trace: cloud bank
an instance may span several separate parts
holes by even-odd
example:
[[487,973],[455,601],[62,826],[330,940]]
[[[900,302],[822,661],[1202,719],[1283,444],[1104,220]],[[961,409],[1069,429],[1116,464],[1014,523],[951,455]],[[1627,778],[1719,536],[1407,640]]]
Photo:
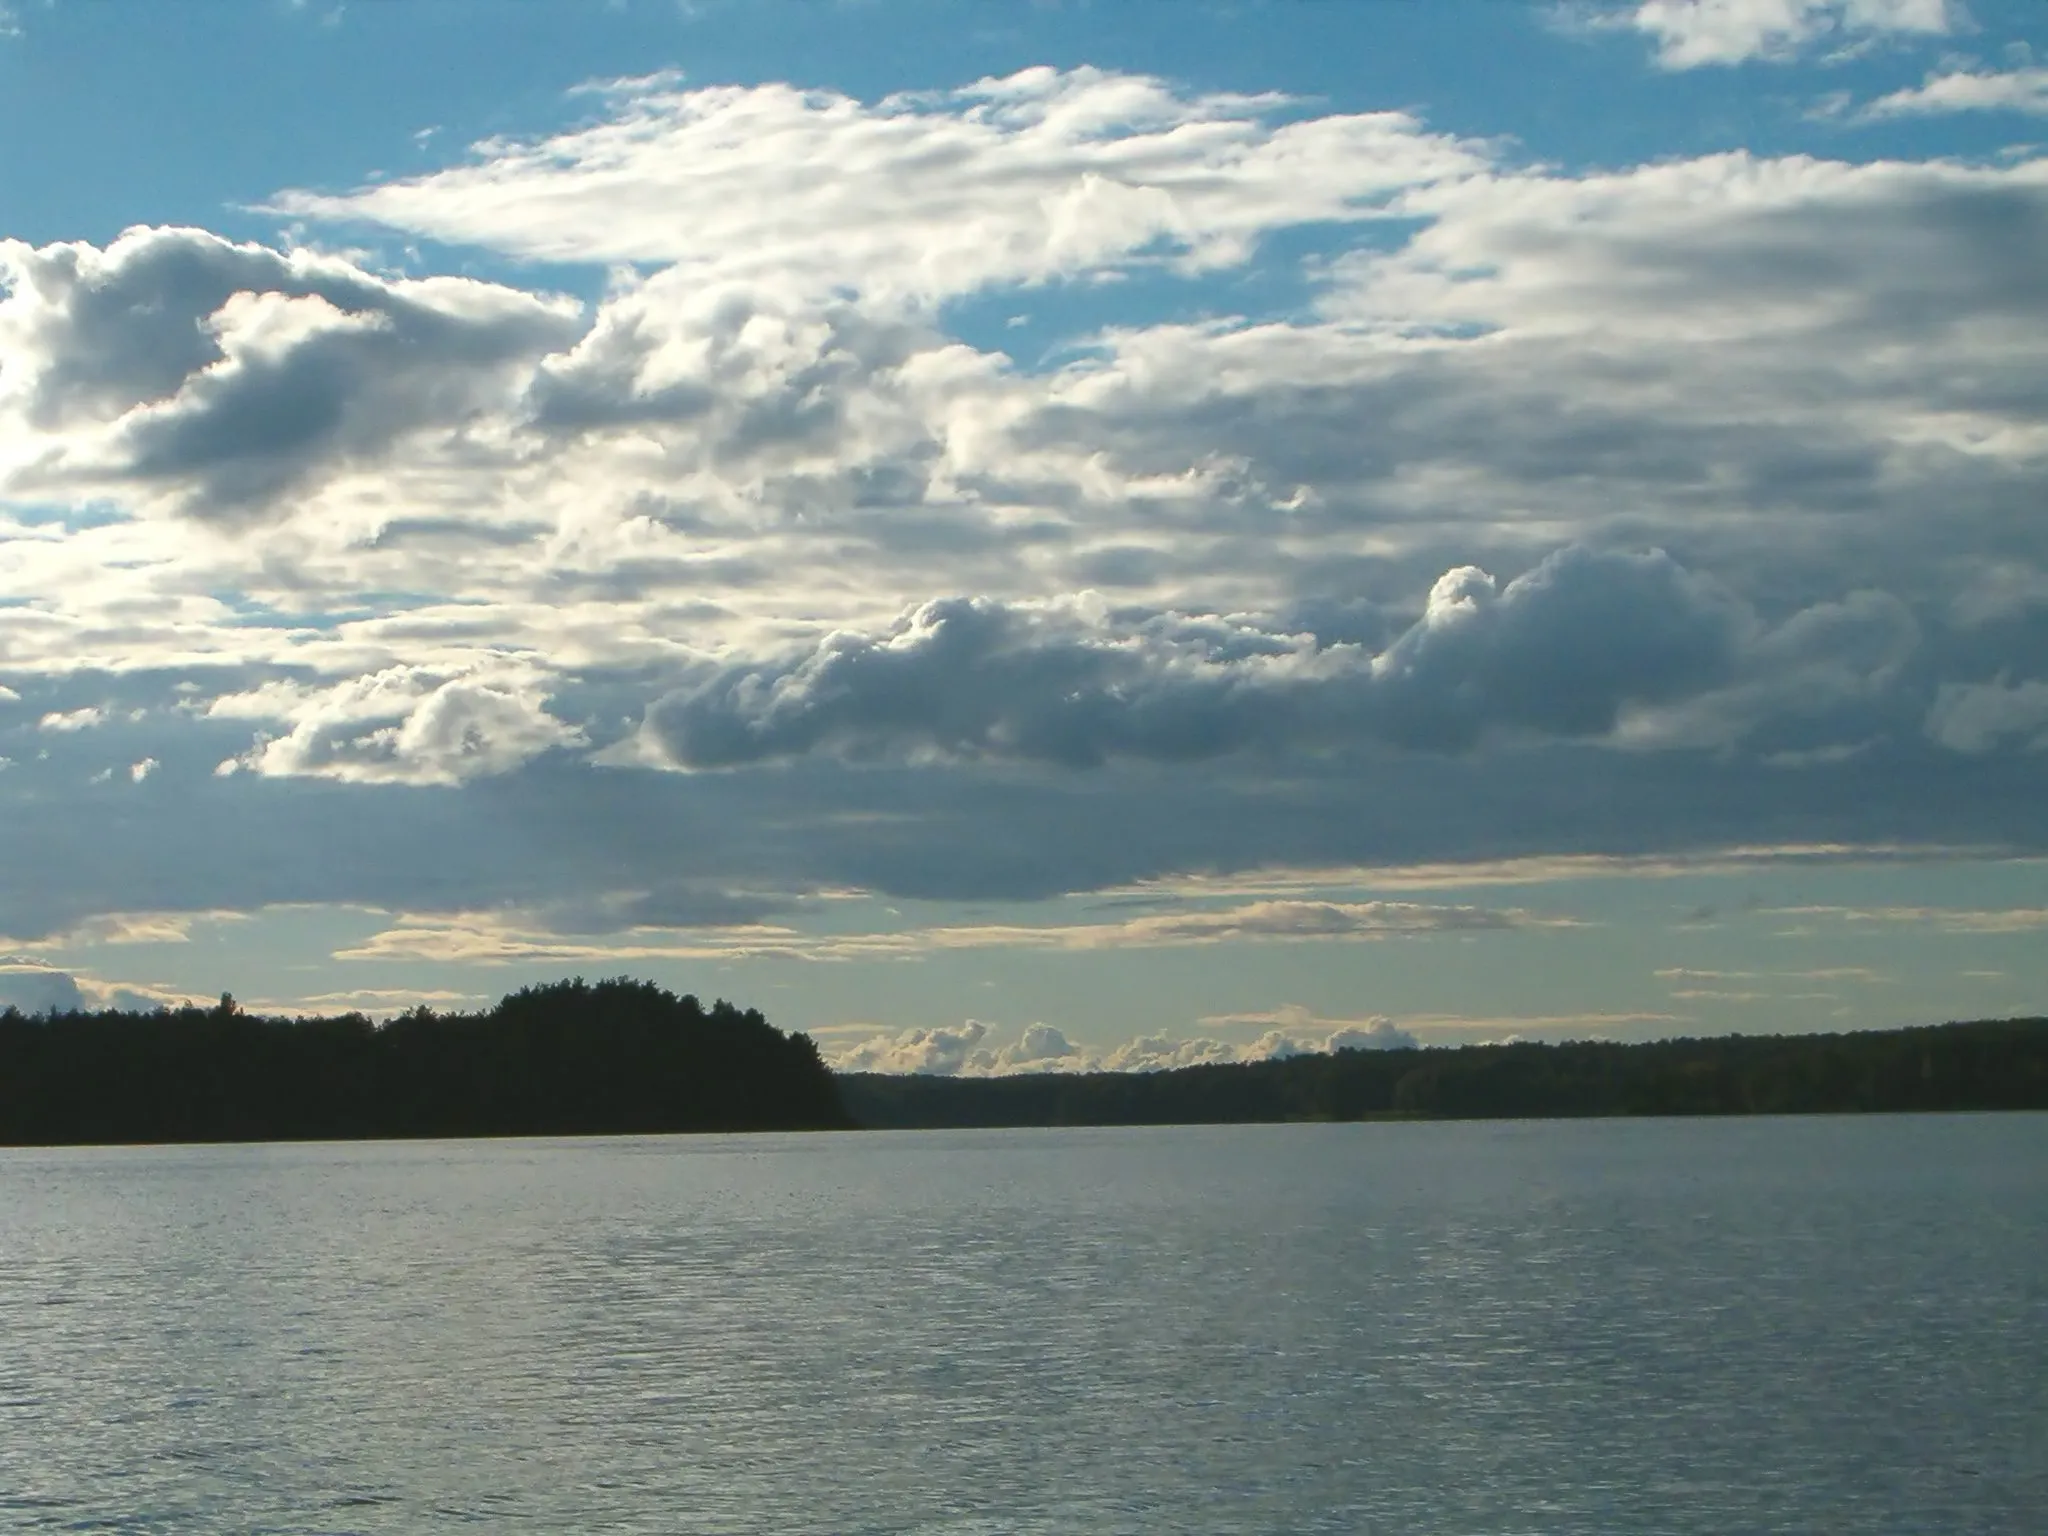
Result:
[[[0,244],[0,688],[0,859],[53,881],[0,913],[16,933],[137,905],[349,902],[406,915],[412,953],[555,954],[564,936],[508,917],[559,902],[635,929],[635,901],[663,891],[1022,898],[1277,865],[1695,852],[1733,843],[2048,845],[2037,787],[2048,652],[2048,541],[2038,517],[2048,439],[2048,161],[1866,160],[1718,152],[1573,172],[1399,111],[1347,113],[1096,70],[1036,70],[938,93],[869,100],[793,87],[615,81],[565,133],[493,142],[426,176],[275,200],[312,227],[466,246],[495,280],[387,270],[377,258],[165,227],[93,244]],[[1673,63],[1950,25],[1944,7],[1841,5],[1638,7]],[[962,314],[1088,300],[1053,353],[1011,357]],[[1401,918],[1274,908],[1256,922],[1391,933]],[[248,870],[222,851],[242,835],[307,848],[292,869]],[[530,258],[586,264],[585,303],[520,277]],[[1196,942],[1166,920],[1115,942]],[[1253,304],[1252,273],[1283,276],[1285,301]]]
[[1101,1051],[1076,1045],[1057,1027],[1038,1022],[1026,1028],[1016,1042],[994,1045],[992,1027],[972,1019],[958,1025],[874,1035],[827,1055],[835,1071],[977,1077],[1051,1073],[1164,1071],[1191,1066],[1262,1061],[1351,1050],[1415,1049],[1421,1044],[1414,1035],[1383,1018],[1343,1023],[1318,1035],[1300,1033],[1300,1026],[1317,1024],[1304,1010],[1284,1010],[1282,1015],[1295,1030],[1269,1029],[1252,1041],[1241,1043],[1208,1036],[1182,1038],[1147,1034]]

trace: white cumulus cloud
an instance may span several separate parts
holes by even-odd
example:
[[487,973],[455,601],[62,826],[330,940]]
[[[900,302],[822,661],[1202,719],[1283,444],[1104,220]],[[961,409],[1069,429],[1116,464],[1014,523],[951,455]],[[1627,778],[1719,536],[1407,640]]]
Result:
[[2048,68],[2031,66],[2002,71],[1961,69],[1931,73],[1920,86],[1904,88],[1871,101],[1855,114],[1863,120],[1940,115],[1982,111],[2004,111],[2048,117]]
[[72,710],[46,713],[38,723],[39,729],[47,732],[62,733],[74,733],[90,729],[102,724],[107,719],[106,710],[97,706],[84,706]]
[[1286,1008],[1273,1014],[1220,1016],[1201,1021],[1209,1026],[1275,1023],[1248,1043],[1210,1036],[1143,1035],[1100,1049],[1074,1043],[1061,1029],[1042,1023],[1031,1024],[1014,1043],[996,1045],[989,1026],[973,1019],[959,1026],[879,1033],[829,1054],[829,1064],[837,1071],[981,1077],[1057,1072],[1154,1072],[1193,1066],[1264,1061],[1350,1050],[1416,1049],[1416,1037],[1383,1018],[1352,1021],[1317,1020],[1304,1009]]
[[949,91],[895,95],[876,102],[783,84],[687,88],[671,75],[620,81],[601,89],[610,112],[599,122],[535,142],[495,140],[477,147],[474,163],[335,196],[288,191],[273,206],[294,216],[371,221],[394,229],[556,261],[663,264],[700,281],[767,277],[816,293],[850,286],[870,298],[934,300],[996,284],[1040,282],[1145,261],[1189,270],[1242,263],[1264,232],[1304,222],[1371,218],[1397,189],[1475,169],[1479,151],[1397,112],[1311,116],[1279,97],[1185,93],[1160,80],[1088,68],[1038,68]]
[[1673,69],[1736,64],[1755,59],[1784,59],[1817,42],[1888,35],[1942,35],[1951,30],[1961,9],[1953,0],[1644,0],[1629,14],[1630,23],[1657,42],[1659,63]]
[[549,680],[531,667],[512,664],[449,677],[422,668],[396,667],[322,688],[275,683],[249,693],[216,698],[208,711],[214,717],[288,721],[289,732],[260,739],[247,753],[220,765],[225,773],[243,769],[271,777],[312,776],[348,781],[446,785],[507,771],[548,750],[583,743],[581,731],[548,713]]

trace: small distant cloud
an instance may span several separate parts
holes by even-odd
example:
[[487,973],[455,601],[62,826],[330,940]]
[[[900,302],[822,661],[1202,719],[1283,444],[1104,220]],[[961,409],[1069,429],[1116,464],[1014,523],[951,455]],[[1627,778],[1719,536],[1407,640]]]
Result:
[[0,683],[0,703],[11,703],[20,701],[20,696],[14,689]]
[[202,924],[226,924],[246,920],[247,913],[218,909],[180,912],[152,911],[98,913],[30,947],[40,948],[109,945],[182,944],[190,942],[192,928]]
[[1969,909],[1901,906],[1862,908],[1828,905],[1771,908],[1774,913],[1789,916],[1833,919],[1848,924],[1916,924],[1944,933],[1994,934],[2032,932],[2048,929],[2048,908]]
[[1673,70],[1799,58],[1815,45],[1827,46],[1832,54],[1854,53],[1858,48],[1887,35],[1945,35],[1955,26],[1957,7],[1948,0],[1645,0],[1612,20],[1594,13],[1596,25],[1629,27],[1655,40],[1659,66]]
[[1988,111],[2003,111],[2035,116],[2048,116],[2048,67],[2033,66],[2001,71],[1956,70],[1930,73],[1920,86],[1903,89],[1873,100],[1853,114],[1854,120],[1866,122],[1900,118]]
[[[957,1026],[907,1030],[895,1035],[879,1035],[842,1050],[830,1062],[838,1070],[913,1075],[955,1076],[967,1073],[980,1064],[979,1059],[993,1054],[979,1049],[989,1033],[987,1026],[974,1019]],[[972,1075],[988,1075],[985,1068]]]
[[66,712],[50,712],[41,717],[37,728],[46,732],[73,733],[97,727],[106,720],[106,711],[100,707],[88,706]]
[[153,757],[148,757],[131,765],[128,771],[131,781],[138,785],[151,776],[160,765],[158,760]]
[[[1142,1035],[1106,1048],[1091,1048],[1075,1042],[1056,1026],[1034,1022],[1013,1044],[995,1045],[989,1025],[973,1019],[955,1026],[913,1029],[891,1034],[881,1030],[827,1055],[834,1070],[911,1075],[986,1077],[1059,1072],[1153,1072],[1198,1065],[1253,1062],[1356,1049],[1414,1049],[1421,1043],[1387,1019],[1348,1021],[1314,1020],[1305,1009],[1289,1007],[1266,1014],[1217,1015],[1199,1021],[1206,1027],[1222,1030],[1283,1020],[1287,1028],[1269,1028],[1247,1043],[1209,1036],[1177,1037],[1162,1033]],[[1338,1027],[1317,1033],[1313,1026],[1334,1024]]]

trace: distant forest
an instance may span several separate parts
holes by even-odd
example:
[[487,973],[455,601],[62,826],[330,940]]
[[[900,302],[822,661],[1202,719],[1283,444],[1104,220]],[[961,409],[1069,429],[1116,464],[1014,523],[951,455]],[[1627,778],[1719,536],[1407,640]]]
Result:
[[812,1040],[773,1029],[761,1014],[623,979],[590,984],[578,980],[513,992],[487,1013],[437,1013],[422,1007],[379,1026],[362,1015],[288,1021],[251,1016],[225,997],[219,1007],[153,1012],[0,1013],[0,1144],[28,1144],[607,1134],[852,1127]]
[[1198,1066],[1153,1074],[1042,1075],[981,1079],[842,1074],[841,1098],[859,1124],[877,1128],[1091,1125],[1401,1118],[1493,1118],[2048,1109],[2048,1019],[2035,1018],[1817,1036],[1735,1036],[1640,1043],[1507,1044],[1446,1049],[1356,1050],[1252,1063]]
[[808,1035],[780,1033],[757,1012],[624,979],[529,987],[476,1014],[414,1010],[380,1025],[361,1015],[289,1020],[251,1016],[233,1003],[153,1012],[0,1013],[0,1144],[38,1144],[659,1133],[693,1131],[1090,1125],[1359,1119],[1668,1115],[2048,1108],[2048,1019],[2026,1019],[1820,1036],[1736,1036],[1636,1044],[1523,1044],[1423,1050],[1365,1050],[1144,1074],[1053,1074],[987,1079],[831,1074]]

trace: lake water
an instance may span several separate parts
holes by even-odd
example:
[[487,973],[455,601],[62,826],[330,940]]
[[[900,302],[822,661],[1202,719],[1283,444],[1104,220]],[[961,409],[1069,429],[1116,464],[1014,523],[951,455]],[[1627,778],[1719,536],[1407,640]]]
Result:
[[2048,1115],[1262,1127],[0,1151],[0,1529],[178,1532],[889,1532],[2026,1533],[2048,1530]]

